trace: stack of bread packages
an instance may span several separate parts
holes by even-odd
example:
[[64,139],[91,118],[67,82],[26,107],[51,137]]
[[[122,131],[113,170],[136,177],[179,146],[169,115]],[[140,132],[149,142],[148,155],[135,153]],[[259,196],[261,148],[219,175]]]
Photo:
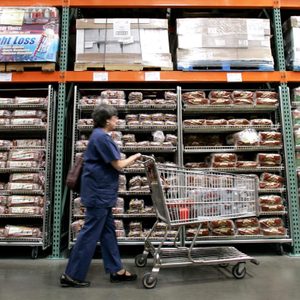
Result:
[[274,61],[272,55],[270,41],[271,34],[269,20],[265,19],[225,18],[186,18],[184,19],[177,19],[177,35],[178,39],[177,58],[177,68],[185,70],[209,67],[213,69],[215,67],[227,70],[240,67],[244,69],[246,68],[262,70],[274,70]]
[[172,70],[173,66],[170,51],[168,32],[168,19],[78,19],[76,22],[76,53],[75,70],[81,70],[83,63],[89,64],[94,63],[107,69],[119,68],[123,66],[122,70],[139,68],[148,67],[154,67]]
[[300,71],[300,16],[292,16],[283,24],[284,36],[285,50],[286,64],[288,68],[296,71]]

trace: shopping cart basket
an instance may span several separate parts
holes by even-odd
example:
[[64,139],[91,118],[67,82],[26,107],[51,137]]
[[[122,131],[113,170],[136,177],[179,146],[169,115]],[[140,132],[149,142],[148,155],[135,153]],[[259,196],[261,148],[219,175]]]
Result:
[[[150,156],[143,156],[144,165],[151,192],[153,204],[156,212],[157,220],[146,237],[144,245],[144,251],[135,258],[135,262],[138,267],[146,266],[149,253],[153,256],[153,265],[152,272],[145,273],[143,277],[143,284],[145,288],[154,288],[157,284],[159,268],[166,267],[186,266],[195,264],[200,265],[218,265],[222,267],[226,267],[233,264],[232,273],[237,279],[245,278],[246,270],[246,262],[250,261],[258,265],[255,259],[241,252],[234,247],[194,247],[203,222],[256,216],[258,212],[258,205],[257,180],[255,176],[247,175],[238,175],[187,169],[176,166],[169,166],[156,164],[155,159]],[[196,224],[198,227],[192,241],[189,246],[181,245],[179,237],[186,225]],[[157,247],[151,242],[153,233],[162,221],[165,225],[164,236]],[[170,231],[176,229],[173,248],[166,246]]]

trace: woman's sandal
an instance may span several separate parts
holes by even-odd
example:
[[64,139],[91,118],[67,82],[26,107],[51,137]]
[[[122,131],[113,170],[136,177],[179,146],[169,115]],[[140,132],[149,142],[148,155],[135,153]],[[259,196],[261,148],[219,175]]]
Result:
[[133,281],[137,279],[137,275],[132,273],[130,273],[126,270],[123,271],[125,272],[121,274],[115,273],[111,273],[110,276],[110,280],[112,283],[116,283],[126,281]]

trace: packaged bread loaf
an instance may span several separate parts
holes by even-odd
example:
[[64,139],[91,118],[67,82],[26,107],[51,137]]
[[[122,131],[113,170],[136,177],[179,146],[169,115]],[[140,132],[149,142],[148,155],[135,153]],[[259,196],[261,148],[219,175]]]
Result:
[[136,139],[134,134],[126,134],[122,136],[122,139],[124,143],[132,142],[136,142]]
[[71,229],[73,233],[77,234],[82,228],[84,225],[84,220],[82,219],[81,219],[74,221],[71,225]]
[[5,162],[8,158],[8,152],[0,152],[0,162],[4,162],[6,164]]
[[9,105],[14,104],[15,100],[14,98],[6,98],[0,97],[0,103],[4,105]]
[[94,124],[93,119],[79,119],[78,121],[78,125],[85,126],[83,125],[93,126]]
[[259,105],[270,106],[276,106],[279,102],[279,100],[278,99],[268,98],[256,98],[256,105],[261,106]]
[[209,99],[215,98],[230,99],[231,99],[231,92],[229,91],[215,90],[210,92],[208,98],[209,96]]
[[206,121],[206,125],[211,126],[220,126],[225,125],[225,127],[228,123],[226,119],[207,119]]
[[261,211],[266,212],[281,212],[285,210],[285,209],[284,205],[280,204],[270,205],[266,204],[262,204],[260,205]]
[[6,225],[5,228],[5,237],[10,238],[16,238],[20,237],[24,238],[28,237],[33,238],[40,238],[42,237],[42,233],[40,229],[36,227],[17,226],[11,225]]
[[84,96],[79,100],[79,104],[82,105],[100,105],[102,103],[102,99],[99,97],[100,98],[88,96]]
[[211,154],[210,157],[212,162],[236,162],[237,160],[237,155],[234,153],[213,153],[215,154]]
[[128,100],[135,100],[139,101],[139,102],[143,100],[143,93],[141,92],[130,92],[128,96]]
[[0,118],[5,118],[3,119],[7,118],[10,118],[11,116],[11,112],[8,110],[0,110]]
[[7,183],[7,190],[41,190],[44,188],[40,185],[35,183],[24,183],[16,182],[18,183],[12,182],[14,183],[11,182]]
[[104,99],[125,99],[125,93],[124,91],[112,90],[106,90],[101,92],[101,98]]
[[38,118],[12,118],[10,121],[10,125],[19,126],[38,126],[45,125],[45,124],[42,119]]
[[258,163],[255,161],[237,161],[236,163],[236,167],[239,168],[256,168],[258,167]]
[[0,204],[0,215],[5,214],[7,214],[8,210],[6,206]]
[[212,229],[217,228],[234,228],[234,224],[232,220],[218,220],[214,221],[210,221],[209,225]]
[[7,118],[0,118],[0,125],[4,125],[2,126],[6,125],[10,125],[11,124],[11,120]]
[[253,99],[254,97],[254,92],[250,91],[240,90],[236,90],[234,91],[233,91],[231,95],[233,99],[236,98],[249,99]]
[[255,102],[253,98],[234,98],[232,101],[233,104],[236,105],[254,105],[255,103]]
[[184,125],[191,126],[197,126],[206,125],[206,119],[186,119],[188,120],[184,120],[183,123]]
[[262,181],[270,182],[274,182],[278,183],[276,182],[282,183],[284,182],[284,178],[282,176],[271,173],[265,172],[261,174],[260,179]]
[[232,228],[223,227],[221,228],[216,228],[212,229],[212,235],[219,236],[231,236],[235,235],[235,230]]
[[43,105],[47,104],[48,98],[34,97],[15,97],[15,99],[14,103],[20,105]]
[[254,227],[258,226],[259,224],[258,219],[255,217],[251,217],[253,218],[249,218],[237,219],[235,220],[235,224],[237,228]]
[[258,153],[256,158],[260,166],[280,166],[282,162],[281,155],[276,153]]
[[258,226],[256,227],[251,227],[241,228],[237,228],[237,234],[240,235],[257,235],[261,234],[261,231],[259,227]]
[[44,197],[40,196],[36,196],[18,195],[12,195],[14,196],[9,196],[7,199],[7,205],[8,207],[17,206],[27,206],[31,205],[43,207],[45,202],[45,201]]
[[44,184],[45,180],[45,177],[43,173],[14,173],[10,175],[10,182],[20,182],[35,183]]
[[4,140],[0,139],[0,147],[7,148],[5,147],[10,147],[12,144],[13,143],[9,140]]
[[7,205],[7,196],[0,195],[0,205],[4,205],[2,206]]
[[198,90],[196,91],[186,92],[182,93],[182,97],[183,101],[185,101],[189,99],[201,99],[206,97],[205,92],[200,90]]
[[248,125],[250,124],[249,120],[242,118],[238,118],[240,119],[229,119],[228,121],[228,125],[237,126],[241,126]]
[[282,227],[283,226],[283,222],[281,218],[263,218],[265,219],[260,219],[259,222],[261,228],[280,227]]
[[251,128],[249,128],[229,136],[228,137],[226,140],[228,144],[233,144],[237,146],[255,146],[259,144],[260,140],[259,133],[258,135],[257,131]]
[[190,169],[197,168],[207,168],[208,166],[209,165],[205,162],[190,162],[185,164],[185,168],[192,168]]
[[44,159],[45,154],[43,151],[37,150],[11,150],[9,154],[9,160],[14,161],[40,161]]
[[[186,230],[186,234],[187,238],[193,238],[197,232],[198,231],[197,228],[190,228]],[[207,228],[201,228],[198,233],[198,236],[202,237],[205,236],[209,236],[209,229]]]
[[167,100],[171,100],[175,102],[177,101],[177,94],[173,92],[169,91],[166,91],[164,94],[164,98]]
[[43,213],[43,209],[42,207],[34,206],[13,206],[8,208],[8,214],[13,214],[30,215],[42,215]]
[[45,139],[17,139],[12,141],[13,146],[23,148],[37,147],[41,147],[46,145],[46,143]]
[[258,200],[261,205],[263,204],[268,205],[279,205],[283,203],[283,200],[281,196],[277,195],[262,195],[264,196],[260,196]]
[[39,168],[44,165],[40,163],[42,162],[34,161],[7,161],[6,166],[8,168]]
[[263,235],[270,236],[282,236],[286,235],[286,228],[282,227],[272,227],[268,228],[261,228],[261,233],[262,231]]
[[232,99],[228,98],[210,98],[209,100],[211,105],[229,105],[233,103]]
[[261,119],[252,119],[250,122],[251,125],[254,126],[258,126],[256,125],[263,126],[272,126],[273,124],[272,120],[268,119],[263,119],[263,118]]
[[6,183],[2,182],[0,182],[0,190],[2,190],[6,189]]
[[11,116],[14,118],[39,118],[43,120],[45,120],[47,116],[45,112],[41,110],[17,110],[13,111]]
[[258,98],[265,98],[274,99],[278,99],[278,93],[271,91],[256,91],[255,93],[255,97]]

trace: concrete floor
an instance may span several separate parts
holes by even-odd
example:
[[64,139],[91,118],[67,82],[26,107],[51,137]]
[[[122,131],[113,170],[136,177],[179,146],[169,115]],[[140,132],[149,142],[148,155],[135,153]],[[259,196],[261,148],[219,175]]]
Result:
[[247,262],[247,273],[244,279],[236,280],[230,273],[223,269],[209,266],[198,266],[168,269],[162,269],[159,274],[159,280],[156,288],[149,290],[143,288],[141,278],[145,271],[150,270],[151,262],[149,267],[138,269],[134,266],[134,258],[127,258],[123,260],[126,266],[131,270],[135,270],[139,276],[139,281],[128,283],[110,284],[108,276],[103,272],[102,260],[94,259],[89,272],[87,280],[91,280],[92,284],[89,288],[80,289],[59,287],[58,280],[65,267],[67,261],[65,259],[55,260],[45,258],[36,260],[20,258],[19,259],[5,258],[0,259],[0,300],[60,300],[64,299],[73,300],[91,300],[95,299],[118,300],[153,299],[158,300],[191,300],[195,299],[232,300],[295,300],[300,298],[300,258],[295,257],[272,255],[255,255],[261,264],[257,266]]

